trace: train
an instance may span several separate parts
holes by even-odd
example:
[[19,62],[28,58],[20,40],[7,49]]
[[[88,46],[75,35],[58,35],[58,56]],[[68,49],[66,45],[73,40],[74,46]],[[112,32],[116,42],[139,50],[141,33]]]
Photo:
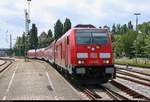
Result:
[[34,49],[27,51],[27,54],[28,58],[34,58],[43,60],[48,61],[55,66],[55,68],[60,70],[64,72],[68,77],[76,78],[80,80],[79,82],[84,83],[90,83],[94,84],[99,83],[107,83],[108,81],[116,78],[116,70],[114,66],[112,45],[111,34],[109,30],[105,28],[84,27],[78,26],[77,27],[73,27],[69,30],[61,37],[59,39],[55,40],[47,47],[46,48]]

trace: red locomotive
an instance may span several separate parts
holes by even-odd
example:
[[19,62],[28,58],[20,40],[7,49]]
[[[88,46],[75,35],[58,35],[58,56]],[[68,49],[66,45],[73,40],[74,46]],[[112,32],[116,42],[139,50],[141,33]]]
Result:
[[82,80],[82,82],[89,83],[105,83],[109,80],[115,78],[116,72],[113,61],[113,56],[112,45],[111,36],[110,32],[106,29],[89,28],[85,28],[75,27],[76,28],[72,28],[56,41],[53,41],[47,48],[41,49],[36,50],[36,52],[33,50],[29,50],[27,54],[30,58],[35,58],[44,59],[49,61],[54,64],[60,69],[72,76]]

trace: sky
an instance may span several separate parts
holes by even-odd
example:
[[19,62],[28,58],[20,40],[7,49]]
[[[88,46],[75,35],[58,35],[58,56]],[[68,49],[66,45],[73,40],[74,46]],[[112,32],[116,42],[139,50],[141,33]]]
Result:
[[[91,24],[97,27],[107,25],[111,27],[114,24],[126,24],[131,20],[134,26],[135,24],[135,17],[133,14],[136,12],[140,12],[141,14],[139,17],[139,23],[147,22],[150,21],[150,0],[32,0],[31,3],[30,11],[31,15],[31,23],[35,23],[38,28],[38,35],[40,35],[43,31],[46,32],[51,28],[53,32],[54,25],[59,18],[63,23],[67,17],[68,18],[72,21],[72,26],[74,26],[78,24]],[[0,48],[9,48],[10,44],[9,36],[12,35],[13,46],[15,42],[17,37],[17,36],[21,36],[25,30],[25,17],[24,10],[27,9],[27,0],[0,0]],[[30,26],[31,29],[31,24]]]

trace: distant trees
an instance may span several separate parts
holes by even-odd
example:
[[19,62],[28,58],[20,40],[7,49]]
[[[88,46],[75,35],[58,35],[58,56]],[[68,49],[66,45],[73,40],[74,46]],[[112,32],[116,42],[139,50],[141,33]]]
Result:
[[59,38],[68,31],[71,27],[71,23],[70,19],[66,18],[66,19],[63,25],[62,22],[59,20],[58,19],[54,27],[54,35],[55,39],[58,39]]
[[39,42],[38,48],[41,48],[48,47],[53,40],[53,38],[49,36],[49,35],[44,32],[42,32],[38,38],[39,39],[38,42],[39,40],[38,44]]
[[51,39],[53,36],[53,34],[51,29],[49,29],[48,31],[48,35]]
[[129,57],[131,58],[136,56],[139,57],[150,57],[150,43],[149,45],[150,41],[150,22],[145,22],[142,24],[138,25],[139,29],[138,34],[133,28],[132,22],[130,21],[129,20],[128,25],[125,24],[121,26],[120,24],[115,25],[115,23],[112,27],[113,41],[113,48],[115,53],[117,57],[124,56]]
[[32,27],[29,34],[29,49],[36,49],[38,46],[38,39],[37,32],[37,28],[35,24],[32,24]]
[[63,25],[61,21],[59,20],[58,19],[54,27],[54,35],[55,39],[57,39],[63,35]]
[[128,29],[133,30],[133,26],[131,21],[129,21],[128,24]]
[[23,33],[22,37],[17,37],[16,42],[16,43],[13,50],[15,55],[18,56],[24,56],[25,48],[25,33]]
[[71,23],[70,19],[66,18],[65,23],[64,21],[63,33],[66,33],[71,27]]
[[55,25],[54,27],[54,31],[53,33],[51,29],[50,29],[46,32],[48,33],[42,32],[39,36],[38,38],[38,27],[37,29],[36,24],[32,24],[32,27],[29,33],[27,34],[24,33],[22,36],[17,38],[14,48],[15,53],[16,51],[15,55],[20,56],[24,56],[25,48],[26,47],[27,52],[30,49],[34,49],[41,48],[49,46],[52,41],[56,39],[57,40],[59,38],[71,28],[71,23],[70,19],[66,18],[64,23],[62,23],[60,19],[57,20]]
[[33,49],[37,49],[38,45],[38,38],[37,34],[38,28],[37,30],[36,24],[32,24],[32,27],[29,33],[26,35],[24,31],[23,35],[21,37],[17,37],[17,39],[14,47],[15,55],[20,56],[24,56],[25,52],[25,48],[26,50]]

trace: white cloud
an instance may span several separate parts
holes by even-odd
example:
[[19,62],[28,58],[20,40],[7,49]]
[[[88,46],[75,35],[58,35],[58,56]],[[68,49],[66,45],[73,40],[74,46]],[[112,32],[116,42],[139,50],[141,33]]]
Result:
[[[32,0],[31,3],[31,19],[33,24],[34,22],[37,26],[39,31],[39,35],[42,31],[47,31],[50,27],[53,31],[54,22],[55,23],[57,19],[62,19],[60,20],[64,22],[64,21],[66,17],[70,18],[74,26],[75,25],[79,23],[89,23],[93,24],[97,26],[108,24],[117,23],[127,23],[129,20],[134,19],[133,13],[138,11],[139,13],[140,11],[143,16],[146,15],[148,16],[141,19],[146,20],[144,19],[149,20],[150,12],[149,13],[150,5],[149,7],[150,1],[150,0]],[[14,35],[14,36],[21,35],[24,30],[24,11],[27,7],[27,0],[0,0],[0,29],[7,29],[11,31]],[[4,31],[2,33],[6,32],[3,30],[0,32]]]

